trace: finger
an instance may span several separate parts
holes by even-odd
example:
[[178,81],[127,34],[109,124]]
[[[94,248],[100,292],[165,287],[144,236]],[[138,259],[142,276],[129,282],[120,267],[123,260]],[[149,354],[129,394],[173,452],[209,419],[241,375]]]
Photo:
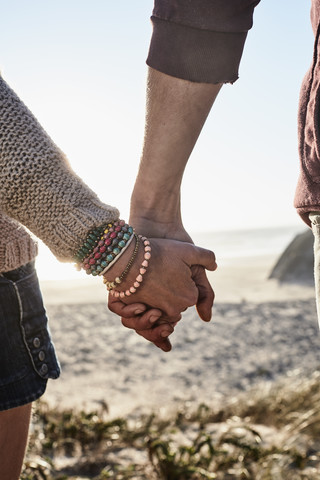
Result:
[[120,316],[127,317],[132,317],[132,316],[141,314],[147,310],[147,306],[145,304],[138,302],[140,303],[135,303],[128,305],[124,303],[118,298],[116,298],[111,295],[109,295],[108,300],[108,306],[109,310],[116,314]]
[[[163,324],[151,329],[149,328],[145,330],[135,330],[138,334],[147,340],[153,343],[164,351],[168,351],[171,350],[171,344],[168,337],[172,332],[173,334],[174,328],[169,324]],[[128,319],[122,319],[122,322],[127,322]]]
[[151,309],[142,315],[138,316],[126,317],[122,317],[121,320],[122,324],[127,328],[132,329],[136,331],[141,331],[149,329],[154,329],[161,325],[169,325],[171,328],[168,329],[164,328],[159,330],[159,335],[163,331],[169,331],[167,332],[172,333],[171,329],[175,327],[181,318],[181,314],[175,317],[167,317],[163,316],[161,311],[156,309]]
[[168,316],[164,314],[163,313],[155,323],[155,325],[165,324],[168,323],[174,326],[175,325],[181,320],[182,316],[181,314],[177,314],[173,316]]
[[157,347],[166,352],[170,351],[172,347],[169,338],[168,338],[171,333],[173,333],[174,329],[173,326],[169,328],[168,324],[165,329],[163,324],[151,330],[137,331],[138,334],[144,338],[155,344]]
[[190,265],[200,265],[204,267],[204,268],[208,270],[213,271],[217,269],[217,265],[215,255],[211,250],[205,249],[197,246],[191,245],[190,246],[190,255],[189,257],[190,261]]
[[141,330],[145,330],[153,328],[156,323],[160,318],[162,313],[160,310],[155,309],[151,309],[143,314],[138,316],[124,317],[123,316],[121,320],[123,325],[128,328],[136,330],[136,331]]
[[158,341],[153,342],[155,345],[156,346],[165,352],[167,352],[171,351],[172,347],[170,340],[167,338],[168,339],[164,339],[158,342]]
[[197,303],[196,304],[197,311],[200,317],[203,321],[210,322],[212,315],[212,308],[214,300],[214,292],[207,278],[204,268],[198,266],[191,267],[192,277],[198,289],[199,294]]

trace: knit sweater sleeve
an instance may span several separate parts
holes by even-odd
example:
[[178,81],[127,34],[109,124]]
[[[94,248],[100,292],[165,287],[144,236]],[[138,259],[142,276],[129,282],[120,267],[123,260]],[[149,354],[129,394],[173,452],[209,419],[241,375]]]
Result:
[[7,216],[16,220],[25,226],[33,233],[42,240],[61,261],[72,261],[74,251],[81,245],[88,232],[92,228],[117,219],[120,214],[116,208],[103,204],[96,195],[71,169],[65,156],[58,148],[40,125],[34,116],[0,76],[0,208]]
[[153,30],[147,62],[149,66],[166,74],[191,81],[207,83],[233,83],[238,77],[238,70],[248,30],[251,28],[254,8],[261,0],[155,0],[154,10],[151,18],[153,25]]

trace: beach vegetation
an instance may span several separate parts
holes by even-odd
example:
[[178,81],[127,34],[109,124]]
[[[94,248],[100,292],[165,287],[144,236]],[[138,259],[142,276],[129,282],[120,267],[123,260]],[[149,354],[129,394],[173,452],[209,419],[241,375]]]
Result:
[[188,402],[165,414],[158,412],[111,419],[105,406],[94,412],[53,409],[41,400],[35,406],[29,447],[21,480],[174,480],[315,480],[320,478],[320,370],[305,377],[293,373],[280,383],[262,383],[252,390],[224,399],[220,405],[201,404],[197,406]]

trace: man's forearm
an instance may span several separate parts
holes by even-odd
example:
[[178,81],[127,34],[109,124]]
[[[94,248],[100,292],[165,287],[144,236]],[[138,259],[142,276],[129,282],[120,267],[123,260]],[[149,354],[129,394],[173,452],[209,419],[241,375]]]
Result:
[[214,101],[222,85],[195,83],[169,76],[149,68],[147,90],[146,121],[144,143],[140,167],[132,196],[131,214],[134,218],[138,214],[155,222],[168,223],[181,221],[180,214],[180,186],[185,167]]

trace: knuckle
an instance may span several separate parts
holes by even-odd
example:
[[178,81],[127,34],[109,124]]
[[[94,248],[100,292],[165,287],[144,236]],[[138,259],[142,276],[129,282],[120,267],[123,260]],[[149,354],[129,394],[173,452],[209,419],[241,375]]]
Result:
[[131,326],[129,325],[131,325],[128,319],[122,317],[121,320],[122,325],[127,328],[131,328]]
[[117,313],[117,311],[115,307],[114,308],[114,304],[109,302],[108,305],[108,309],[113,313]]
[[190,294],[188,300],[188,305],[189,307],[195,305],[197,303],[198,297],[198,292],[197,290],[191,293]]
[[153,338],[149,331],[141,330],[136,330],[136,332],[137,334],[145,339],[150,342],[153,342]]
[[206,293],[208,299],[212,302],[213,302],[215,294],[214,293],[213,289],[210,287],[209,289],[208,287],[207,293],[207,295]]
[[171,319],[173,318],[174,319],[178,317],[180,317],[180,312],[183,311],[183,308],[177,308],[177,306],[175,305],[171,305],[167,307],[166,310],[167,317]]

